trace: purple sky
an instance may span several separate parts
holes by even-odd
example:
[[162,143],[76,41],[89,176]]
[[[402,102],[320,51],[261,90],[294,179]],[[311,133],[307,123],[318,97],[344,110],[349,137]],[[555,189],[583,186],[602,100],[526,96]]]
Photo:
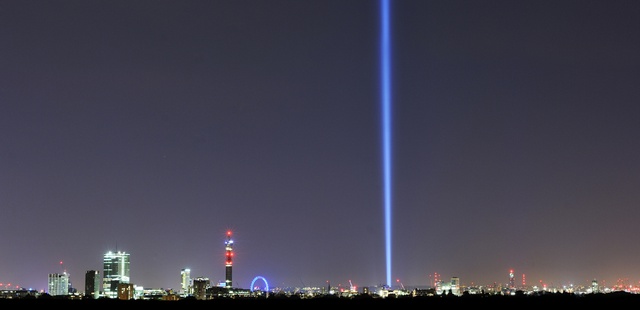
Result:
[[[178,288],[181,268],[216,282],[224,280],[224,242],[226,229],[233,230],[235,245],[234,286],[248,288],[256,275],[266,278],[270,287],[343,285],[372,286],[386,282],[380,129],[379,4],[372,0],[120,1],[46,1],[4,0],[0,6],[0,282],[46,290],[47,274],[68,271],[74,286],[83,293],[86,270],[102,270],[102,255],[111,249],[131,253],[131,282],[147,287]],[[609,286],[620,278],[637,285],[640,280],[640,248],[634,238],[640,209],[640,1],[603,1],[391,1],[393,144],[392,276],[406,286],[427,285],[435,272],[445,280],[458,276],[463,285],[507,283],[509,269],[514,269],[518,282],[525,273],[528,284],[588,284],[594,278]]]

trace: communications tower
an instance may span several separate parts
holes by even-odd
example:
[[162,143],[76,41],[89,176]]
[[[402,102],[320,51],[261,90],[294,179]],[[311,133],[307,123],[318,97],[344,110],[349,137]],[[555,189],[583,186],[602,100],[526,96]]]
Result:
[[229,229],[226,234],[227,236],[225,243],[226,258],[225,261],[225,287],[231,288],[232,284],[232,274],[233,250],[233,241],[231,237],[232,233]]
[[515,284],[514,271],[515,270],[511,269],[509,271],[509,289],[513,289],[515,288]]

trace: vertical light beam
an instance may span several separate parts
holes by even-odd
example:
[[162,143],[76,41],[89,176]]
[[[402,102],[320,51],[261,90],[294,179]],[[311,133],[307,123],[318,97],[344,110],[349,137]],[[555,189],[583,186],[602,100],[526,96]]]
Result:
[[391,81],[390,62],[390,10],[389,5],[390,0],[380,0],[381,19],[380,40],[380,47],[381,85],[382,137],[382,141],[384,193],[384,210],[385,232],[386,268],[386,285],[391,286],[391,209],[392,205],[391,166],[391,93],[390,79]]

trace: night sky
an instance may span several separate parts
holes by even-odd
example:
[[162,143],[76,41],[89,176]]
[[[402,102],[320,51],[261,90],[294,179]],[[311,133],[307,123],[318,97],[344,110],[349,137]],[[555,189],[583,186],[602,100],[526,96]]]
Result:
[[[234,249],[233,286],[248,288],[255,277],[263,276],[271,286],[344,286],[375,286],[386,282],[380,94],[380,6],[378,0],[86,1],[1,0],[0,11],[0,283],[46,291],[47,274],[69,272],[73,286],[83,293],[86,270],[101,270],[104,252],[121,250],[131,255],[131,283],[151,288],[178,288],[182,268],[190,268],[192,277],[207,277],[215,284],[225,280],[224,243],[226,230],[233,230]],[[551,286],[589,284],[594,278],[608,287],[623,278],[630,284],[640,283],[640,246],[636,238],[640,208],[640,2],[633,0],[417,1],[391,0],[392,125],[392,274],[395,284],[428,286],[435,272],[446,281],[458,276],[462,285],[506,284],[512,268],[520,285],[524,273],[528,286],[542,283]]]

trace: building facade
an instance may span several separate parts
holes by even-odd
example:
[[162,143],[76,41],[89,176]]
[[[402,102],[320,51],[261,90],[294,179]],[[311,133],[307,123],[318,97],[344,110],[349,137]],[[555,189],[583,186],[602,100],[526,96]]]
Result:
[[55,273],[48,275],[48,291],[49,295],[54,296],[60,296],[69,295],[69,275],[65,272],[61,274]]
[[101,279],[100,272],[95,270],[88,270],[85,274],[85,291],[84,296],[89,297],[97,300],[100,296],[100,287]]
[[192,293],[192,285],[191,281],[192,281],[190,274],[190,269],[182,269],[181,272],[180,293],[182,297],[190,296]]
[[207,298],[207,291],[210,287],[210,282],[209,278],[203,277],[198,277],[193,280],[193,295],[196,299],[201,300],[206,300]]
[[120,251],[114,253],[110,251],[104,254],[103,263],[103,276],[102,289],[104,297],[113,298],[118,298],[118,290],[119,284],[126,284],[130,283],[130,254]]

